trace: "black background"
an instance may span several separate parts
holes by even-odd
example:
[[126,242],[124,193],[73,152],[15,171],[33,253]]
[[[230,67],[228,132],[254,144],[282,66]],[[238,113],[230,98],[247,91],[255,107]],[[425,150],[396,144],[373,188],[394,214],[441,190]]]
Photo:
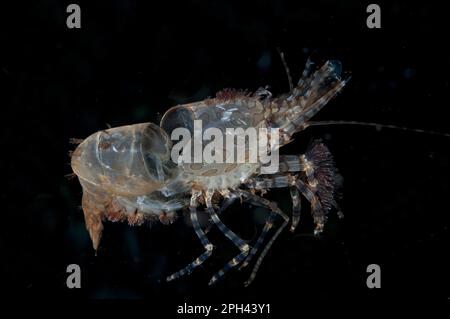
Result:
[[[186,301],[199,304],[219,304],[223,302],[246,302],[273,303],[272,312],[298,311],[312,301],[322,304],[336,300],[374,303],[383,300],[429,300],[447,304],[450,297],[448,252],[449,234],[449,138],[428,134],[350,126],[327,126],[311,128],[297,135],[297,141],[283,151],[287,154],[300,154],[312,138],[323,138],[331,149],[344,180],[342,207],[346,218],[339,220],[332,214],[321,239],[311,237],[312,223],[307,207],[295,236],[285,231],[274,245],[262,266],[255,282],[248,288],[242,287],[248,272],[231,272],[213,288],[207,286],[210,277],[237,252],[232,245],[215,230],[210,235],[217,247],[212,258],[190,276],[167,284],[163,279],[189,262],[203,251],[193,232],[182,217],[174,225],[132,228],[125,224],[107,223],[98,256],[94,255],[80,208],[81,188],[77,180],[67,180],[64,175],[71,173],[68,152],[75,147],[69,144],[69,137],[82,138],[108,127],[148,121],[157,122],[170,106],[203,99],[226,87],[254,90],[268,84],[275,95],[288,91],[287,77],[277,51],[278,47],[284,52],[294,79],[298,79],[308,55],[320,64],[328,59],[341,59],[345,76],[353,76],[344,90],[314,120],[353,120],[391,124],[449,133],[447,113],[450,53],[445,44],[447,33],[443,7],[426,1],[416,5],[400,1],[379,2],[382,12],[382,29],[367,29],[366,1],[182,1],[77,1],[81,8],[82,29],[67,29],[66,22],[68,1],[49,0],[17,3],[15,8],[4,7],[1,68],[2,86],[1,164],[3,185],[0,254],[4,288],[33,300],[58,301],[117,299],[129,299],[166,314],[175,313],[175,306]],[[252,219],[265,212],[246,205],[234,205],[224,217],[224,222],[246,239],[252,239],[261,226]],[[68,290],[65,284],[67,264],[78,263],[82,270],[82,289]],[[366,267],[372,263],[381,265],[382,289],[368,289]],[[270,194],[287,213],[290,209],[287,190]]]

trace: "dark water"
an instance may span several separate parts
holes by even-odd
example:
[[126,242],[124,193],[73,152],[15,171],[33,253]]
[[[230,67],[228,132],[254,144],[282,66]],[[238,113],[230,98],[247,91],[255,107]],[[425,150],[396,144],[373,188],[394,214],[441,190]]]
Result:
[[[67,180],[64,175],[71,173],[68,152],[75,147],[68,142],[71,137],[82,138],[107,127],[150,121],[157,122],[169,106],[203,99],[226,87],[254,90],[268,84],[275,95],[288,90],[288,82],[277,51],[278,47],[284,52],[294,79],[298,79],[308,55],[320,62],[334,58],[342,62],[344,74],[353,76],[345,90],[317,116],[315,120],[353,120],[391,124],[450,133],[447,117],[450,55],[444,39],[447,31],[442,8],[428,3],[413,5],[397,1],[381,3],[382,29],[372,31],[366,27],[366,2],[348,1],[259,1],[250,4],[239,1],[206,1],[160,2],[119,0],[115,1],[81,1],[82,28],[69,30],[66,26],[66,1],[35,1],[31,4],[18,2],[2,21],[1,76],[4,80],[1,96],[2,117],[1,134],[3,191],[0,251],[3,288],[11,295],[32,300],[84,304],[103,299],[133,299],[105,305],[113,308],[124,304],[139,305],[166,314],[174,314],[177,305],[189,302],[199,304],[219,304],[225,302],[243,302],[272,303],[272,313],[295,313],[316,303],[323,305],[338,300],[344,304],[362,301],[374,305],[382,301],[431,301],[446,304],[450,298],[448,249],[449,237],[449,138],[394,130],[359,127],[315,127],[297,135],[297,141],[284,149],[285,154],[300,154],[312,138],[323,138],[332,151],[344,181],[342,207],[346,218],[339,220],[332,214],[321,239],[311,237],[312,223],[307,207],[296,236],[285,231],[273,246],[253,284],[248,289],[242,286],[250,272],[232,271],[212,289],[207,286],[210,277],[238,251],[216,230],[210,234],[217,248],[212,258],[190,276],[168,284],[163,279],[203,252],[192,230],[181,217],[175,225],[133,228],[123,224],[106,223],[99,254],[94,257],[81,209],[81,188],[77,180]],[[255,238],[254,209],[247,205],[234,205],[224,217],[224,222],[246,239]],[[66,266],[74,263],[80,265],[82,272],[82,289],[66,288]],[[381,289],[368,289],[366,266],[377,263],[381,268]],[[269,194],[287,213],[290,209],[288,193],[282,191]]]

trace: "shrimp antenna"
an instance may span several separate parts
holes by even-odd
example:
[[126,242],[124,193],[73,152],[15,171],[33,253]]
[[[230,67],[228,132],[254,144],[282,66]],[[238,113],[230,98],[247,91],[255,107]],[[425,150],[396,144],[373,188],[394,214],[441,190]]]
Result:
[[306,127],[311,126],[315,126],[338,125],[354,125],[370,127],[375,127],[378,131],[384,128],[398,130],[413,132],[418,133],[423,133],[431,135],[437,135],[439,136],[450,137],[450,133],[446,133],[427,130],[422,129],[418,129],[406,127],[387,124],[382,124],[370,122],[348,121],[343,120],[341,121],[311,121],[306,123]]
[[278,54],[279,52],[280,57],[285,69],[287,77],[288,77],[289,86],[290,88],[290,92],[292,92],[294,87],[293,84],[292,80],[292,76],[291,76],[289,68],[286,62],[284,54],[280,49],[281,48],[277,48]]

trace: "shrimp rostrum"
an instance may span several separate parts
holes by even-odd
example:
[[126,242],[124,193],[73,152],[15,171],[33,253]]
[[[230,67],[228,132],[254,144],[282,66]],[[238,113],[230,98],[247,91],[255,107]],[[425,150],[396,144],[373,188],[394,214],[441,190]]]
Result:
[[[99,247],[104,221],[127,221],[131,225],[140,225],[147,221],[158,220],[166,224],[173,223],[177,210],[188,208],[194,230],[204,248],[204,252],[185,267],[167,277],[168,282],[190,273],[212,255],[214,247],[207,237],[207,231],[201,227],[197,215],[198,210],[206,211],[210,218],[211,225],[215,225],[239,249],[239,253],[212,277],[209,284],[213,284],[232,268],[254,265],[246,286],[252,282],[264,257],[277,237],[288,224],[293,233],[299,223],[302,199],[309,203],[315,226],[314,234],[318,235],[323,231],[328,211],[334,208],[338,211],[335,199],[336,187],[336,172],[331,154],[327,148],[320,140],[313,142],[304,154],[278,156],[278,164],[275,170],[268,170],[261,157],[251,155],[253,149],[250,129],[257,129],[258,145],[267,147],[266,155],[278,154],[278,148],[292,141],[294,134],[306,128],[310,119],[341,91],[347,81],[340,78],[341,66],[338,61],[328,61],[318,69],[309,60],[297,86],[292,86],[289,93],[274,98],[267,89],[259,89],[253,94],[242,91],[227,89],[217,93],[216,97],[193,103],[173,107],[165,113],[159,126],[152,123],[145,123],[113,128],[97,132],[86,139],[77,147],[72,156],[72,167],[83,188],[82,206],[86,223],[95,251]],[[235,199],[268,209],[270,213],[260,234],[254,243],[243,240],[223,223],[219,216]],[[282,212],[275,202],[261,196],[271,188],[288,188],[292,201],[292,214]],[[215,148],[203,146],[203,139],[211,140],[214,134]],[[244,133],[243,137],[230,135],[233,129]],[[174,145],[174,140],[186,135],[191,136]],[[222,136],[227,143],[219,140],[218,136]],[[198,146],[203,152],[198,155]],[[227,160],[222,160],[225,153]]]

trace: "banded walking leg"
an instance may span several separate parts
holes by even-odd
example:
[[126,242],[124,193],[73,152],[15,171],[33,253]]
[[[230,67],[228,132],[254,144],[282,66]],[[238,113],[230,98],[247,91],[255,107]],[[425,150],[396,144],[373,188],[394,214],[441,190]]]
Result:
[[[292,184],[296,177],[289,175],[281,175],[280,174],[270,177],[262,177],[255,178],[250,181],[246,184],[247,187],[264,189],[277,188],[289,187],[292,203],[292,225],[290,229],[291,232],[294,232],[299,222],[300,218],[301,202],[301,198],[297,187]],[[297,160],[298,163],[298,156],[296,156]]]
[[308,200],[311,204],[311,213],[313,217],[316,226],[314,232],[315,235],[318,235],[323,232],[324,225],[326,220],[325,212],[323,209],[321,202],[312,189],[306,183],[299,179],[295,180],[295,185],[298,189]]
[[[316,225],[315,234],[317,235],[322,233],[326,217],[324,208],[322,204],[323,200],[318,196],[320,193],[315,191],[315,189],[310,186],[308,182],[305,182],[295,176],[285,175],[287,176],[278,175],[273,178],[256,178],[250,181],[250,186],[254,186],[266,188],[286,187],[290,185],[291,189],[291,194],[293,202],[293,223],[291,229],[295,226],[294,221],[294,216],[298,223],[298,219],[300,210],[300,197],[296,192],[292,190],[292,187],[296,188],[311,204],[311,215],[312,213]],[[333,198],[330,205],[334,205],[335,202]],[[297,202],[295,198],[299,198]]]
[[[217,214],[219,216],[232,204],[234,203],[237,198],[238,200],[238,196],[231,194],[229,198],[228,196],[223,202]],[[211,220],[210,219],[209,223],[205,229],[205,234],[207,234],[211,229],[214,224],[215,223]]]
[[176,279],[186,274],[190,274],[193,270],[195,268],[202,264],[203,262],[211,256],[214,247],[209,241],[205,234],[201,228],[197,216],[197,197],[201,196],[201,192],[197,191],[193,191],[190,202],[190,215],[193,226],[196,233],[206,251],[184,268],[175,273],[170,276],[168,276],[166,280],[169,281]]
[[266,222],[262,231],[250,253],[247,257],[244,262],[239,269],[245,268],[251,261],[256,254],[258,250],[261,246],[265,240],[268,233],[273,226],[273,224],[276,214],[272,212],[271,212]]
[[260,236],[261,240],[259,238],[257,244],[253,248],[246,260],[245,263],[249,262],[257,252],[269,230],[273,227],[273,219],[274,215],[279,215],[284,219],[283,223],[278,229],[266,245],[259,257],[255,265],[249,278],[245,283],[245,286],[249,286],[254,279],[259,268],[265,256],[276,239],[288,223],[289,219],[278,207],[276,203],[260,197],[249,192],[245,191],[239,191],[239,193],[245,197],[247,201],[255,205],[268,208],[271,210],[271,214],[268,219],[266,223],[263,231]]
[[212,205],[211,200],[212,194],[207,192],[206,197],[206,203],[207,209],[212,218],[213,221],[226,237],[232,241],[239,249],[241,252],[230,261],[210,279],[209,285],[213,285],[217,280],[224,276],[226,272],[237,265],[249,254],[250,246],[246,243],[227,227],[223,223],[219,218]]

